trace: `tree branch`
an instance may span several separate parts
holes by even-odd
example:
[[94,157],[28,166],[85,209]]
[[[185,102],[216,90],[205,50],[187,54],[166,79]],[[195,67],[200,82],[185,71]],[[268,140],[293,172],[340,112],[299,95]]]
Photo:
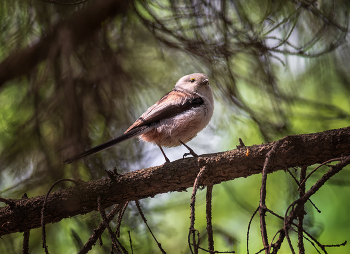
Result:
[[[222,153],[203,155],[197,158],[188,158],[179,160],[159,166],[127,173],[113,177],[82,183],[77,186],[49,194],[45,207],[45,222],[51,223],[80,214],[84,214],[97,209],[97,200],[98,196],[102,197],[100,202],[102,209],[115,204],[120,204],[128,201],[152,197],[157,194],[175,191],[182,191],[192,186],[195,178],[202,167],[206,165],[207,171],[200,181],[200,185],[211,185],[241,177],[247,177],[253,174],[261,173],[266,155],[274,146],[275,142],[245,147]],[[288,136],[280,145],[275,154],[280,159],[271,161],[268,171],[269,173],[289,167],[313,165],[337,157],[350,155],[350,127],[327,131],[319,133]],[[41,196],[36,198],[12,200],[16,204],[0,208],[0,236],[15,232],[23,232],[30,229],[40,227],[40,212],[46,196]]]
[[62,21],[53,26],[48,33],[35,44],[18,52],[12,52],[9,57],[4,60],[0,65],[0,87],[4,85],[5,82],[29,73],[38,64],[49,56],[50,51],[53,49],[57,42],[62,29],[68,31],[74,47],[78,46],[84,42],[94,34],[101,27],[101,23],[108,18],[111,18],[121,13],[125,13],[130,1],[104,0],[106,1],[97,1],[97,2],[78,12],[70,18]]

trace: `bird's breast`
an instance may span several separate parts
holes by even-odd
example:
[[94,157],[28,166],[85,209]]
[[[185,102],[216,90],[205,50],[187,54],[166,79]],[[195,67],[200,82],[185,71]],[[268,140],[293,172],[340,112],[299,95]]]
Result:
[[148,132],[141,135],[140,138],[144,141],[154,143],[166,147],[172,147],[181,145],[180,140],[185,143],[189,141],[195,137],[209,122],[211,118],[213,112],[204,104],[201,106],[192,108],[173,117],[164,119],[160,121],[155,126],[155,128]]

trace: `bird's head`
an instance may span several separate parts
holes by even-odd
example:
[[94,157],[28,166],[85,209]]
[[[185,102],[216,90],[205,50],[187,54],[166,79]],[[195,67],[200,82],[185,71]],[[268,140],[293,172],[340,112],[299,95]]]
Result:
[[206,74],[200,73],[195,73],[187,75],[179,79],[175,86],[175,88],[179,88],[179,89],[191,92],[194,92],[210,98],[211,96],[212,98],[212,92],[211,88],[209,84],[209,79]]

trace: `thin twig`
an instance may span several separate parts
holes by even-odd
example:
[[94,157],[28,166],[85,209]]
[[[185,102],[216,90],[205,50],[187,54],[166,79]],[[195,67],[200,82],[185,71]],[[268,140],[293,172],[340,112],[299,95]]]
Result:
[[119,239],[120,236],[120,228],[122,220],[122,218],[124,214],[129,202],[127,201],[124,206],[122,210],[119,214],[117,220],[116,234]]
[[[300,187],[300,183],[299,182],[289,169],[282,160],[278,158],[281,163],[286,167],[285,169],[290,175],[298,186],[298,191]],[[310,198],[309,201],[313,207],[317,210],[318,213],[322,213],[321,212],[313,202]]]
[[25,254],[29,254],[29,244],[30,230],[26,230],[25,232],[24,230],[23,239],[23,244],[22,253]]
[[[198,231],[194,228],[195,214],[195,208],[196,192],[198,188],[200,179],[206,169],[206,166],[205,166],[201,168],[194,182],[193,189],[191,197],[191,201],[190,208],[191,206],[190,219],[190,225],[188,237],[188,242],[191,253],[193,253],[197,254],[198,252],[198,250],[195,237],[195,232]],[[191,246],[190,240],[191,234],[193,239],[194,253]]]
[[[272,253],[275,254],[276,254],[280,247],[282,243],[285,236],[284,231],[283,229],[283,233],[280,234],[279,238],[274,245],[274,249]],[[303,230],[304,233],[314,241],[318,245],[322,248],[322,245],[311,235],[307,232],[308,231]],[[271,210],[267,208],[266,211],[272,214],[278,218],[282,220],[285,218],[277,214]],[[292,225],[296,227],[298,227],[298,225],[293,222],[291,222]],[[318,251],[319,252],[315,246],[313,242],[310,243],[315,247],[316,251]],[[311,241],[305,237],[305,236],[303,237],[309,241]]]
[[[299,254],[304,254],[305,252],[304,244],[303,239],[303,226],[304,214],[305,210],[304,205],[302,205],[298,215],[298,240]],[[303,166],[302,168],[301,166],[300,177],[300,181],[298,182],[304,182],[305,178],[306,178],[307,166]],[[305,184],[304,184],[299,187],[299,197],[303,197],[305,193]]]
[[51,191],[54,187],[57,184],[64,181],[68,181],[72,182],[77,185],[80,184],[76,181],[71,179],[61,179],[57,181],[50,187],[50,188],[45,198],[41,212],[41,224],[42,230],[43,248],[45,249],[45,253],[47,254],[49,253],[46,244],[46,240],[45,223],[45,217],[44,215],[45,207],[47,200],[48,197]]
[[267,178],[268,168],[272,160],[272,156],[275,154],[277,147],[279,147],[287,138],[288,140],[288,136],[284,138],[283,138],[276,142],[270,151],[266,154],[266,158],[264,164],[262,174],[262,181],[260,193],[259,213],[260,215],[260,226],[263,244],[264,245],[265,253],[267,254],[270,252],[269,247],[268,238],[267,234],[265,218],[266,214],[266,202],[265,204],[266,196],[266,190]]
[[[304,204],[310,197],[312,195],[318,191],[325,183],[327,181],[333,176],[340,171],[347,165],[350,164],[350,156],[346,157],[342,157],[341,161],[335,165],[332,165],[330,170],[326,173],[311,187],[309,191],[307,191],[303,197],[302,197],[290,204],[285,213],[284,222],[284,228],[287,240],[292,251],[294,254],[293,250],[294,251],[288,234],[288,230],[290,226],[290,225],[295,218],[300,208],[300,205],[304,205]],[[325,253],[326,252],[325,248],[321,245],[322,246],[319,245],[322,249]],[[288,215],[290,208],[292,210],[291,211],[288,217]]]
[[130,246],[132,253],[133,254],[132,241],[130,233],[130,229],[128,232],[129,238]]
[[303,186],[308,178],[318,169],[322,166],[334,161],[338,161],[342,159],[344,157],[338,157],[340,158],[336,158],[328,160],[322,163],[310,172],[306,178],[302,181],[300,182],[300,186]]
[[328,245],[322,245],[325,247],[338,247],[345,246],[347,243],[347,241],[344,241],[344,242],[340,244]]
[[160,249],[163,254],[165,254],[166,253],[161,246],[161,245],[157,240],[148,224],[147,225],[147,221],[141,209],[140,204],[138,200],[135,200],[136,205],[139,212],[141,216],[141,217],[146,225],[151,234],[153,238],[157,244],[159,249]]
[[[270,248],[272,247],[273,249],[272,254],[277,254],[277,252],[278,252],[285,237],[285,233],[283,228],[278,231],[279,235],[278,239],[277,240],[273,245],[271,242],[271,246]],[[283,216],[282,219],[283,221]]]
[[207,250],[199,246],[198,245],[198,249],[200,249],[206,252],[215,253],[235,253],[235,251],[215,251],[211,252],[210,250]]
[[212,220],[212,195],[213,185],[209,185],[208,187],[207,185],[206,202],[206,215],[207,223],[208,241],[208,247],[210,254],[213,254],[214,252],[214,241],[213,237]]
[[259,208],[259,206],[254,212],[250,219],[249,224],[248,222],[247,237],[247,254],[249,254],[249,233],[251,224],[254,217],[257,212],[258,212]]
[[0,196],[0,202],[2,202],[10,206],[14,206],[15,205],[15,201],[11,200],[12,199],[8,199],[2,198]]
[[120,204],[117,204],[108,215],[106,219],[106,221],[102,221],[99,225],[94,231],[94,234],[92,235],[79,253],[80,254],[85,254],[89,252],[95,243],[102,234],[106,228],[108,223],[109,223],[122,208],[124,205],[124,203]]
[[294,213],[290,212],[292,213],[289,215],[291,216],[287,216],[287,212],[289,208],[293,208],[292,209],[293,212],[295,211],[294,207],[295,208],[296,203],[292,203],[292,205],[291,206],[287,208],[286,214],[284,220],[284,224],[283,228],[285,233],[285,236],[287,240],[292,254],[296,254],[295,253],[291,240],[289,236],[289,229],[291,226],[289,222],[293,220],[290,220],[291,217],[294,217]]
[[[98,196],[97,201],[98,205],[98,209],[103,220],[107,225],[106,226],[109,233],[110,237],[112,241],[112,245],[117,252],[118,254],[124,252],[122,253],[127,254],[127,252],[126,250],[118,240],[117,238],[116,240],[116,236],[112,230],[107,222],[106,213],[105,215],[105,210],[101,208],[101,204],[100,203],[101,199],[100,196]],[[121,248],[121,252],[120,250]]]

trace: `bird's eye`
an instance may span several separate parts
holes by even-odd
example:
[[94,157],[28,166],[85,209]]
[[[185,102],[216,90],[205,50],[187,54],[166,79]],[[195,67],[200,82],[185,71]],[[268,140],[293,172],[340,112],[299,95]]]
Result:
[[190,82],[193,83],[195,80],[195,78],[191,78]]

